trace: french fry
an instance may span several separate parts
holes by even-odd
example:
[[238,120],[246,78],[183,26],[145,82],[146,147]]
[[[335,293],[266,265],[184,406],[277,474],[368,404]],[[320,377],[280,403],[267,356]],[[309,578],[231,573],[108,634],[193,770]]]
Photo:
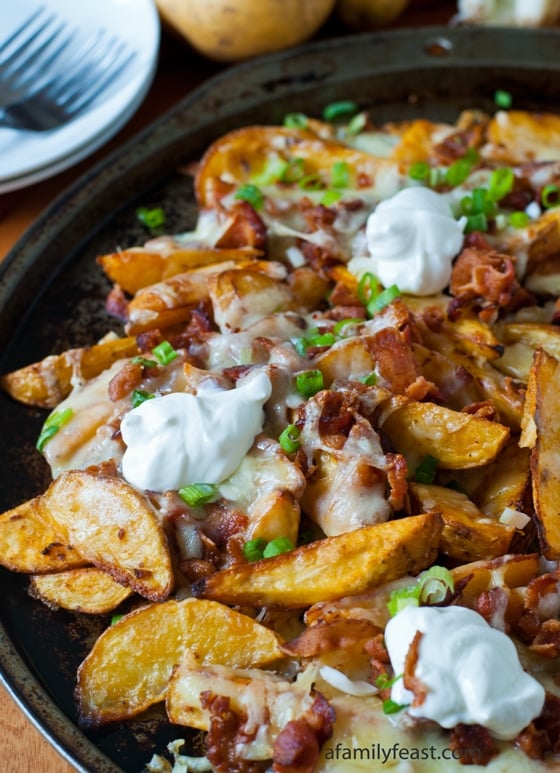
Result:
[[63,473],[52,483],[39,501],[40,513],[54,525],[88,562],[105,571],[115,579],[150,600],[161,601],[167,598],[173,586],[173,576],[169,551],[163,529],[149,501],[121,478],[75,470]]
[[61,535],[61,530],[56,528],[49,520],[43,517],[40,504],[40,498],[34,498],[0,515],[0,564],[13,571],[31,574],[58,571],[83,566],[88,563],[76,549],[67,543]]
[[560,427],[558,423],[558,417],[560,410],[560,392],[558,388],[560,376],[560,362],[539,348],[535,354],[527,388],[526,409],[523,419],[523,430],[519,445],[531,447],[531,465],[533,500],[535,511],[537,530],[543,554],[550,559],[560,559],[560,459],[558,452],[560,445]]
[[48,606],[54,609],[62,608],[76,612],[90,614],[105,614],[113,610],[133,593],[131,589],[116,582],[105,572],[93,567],[88,567],[41,575],[35,575],[31,577],[29,591],[32,596],[40,600]]
[[337,536],[319,540],[271,558],[252,563],[235,565],[197,581],[192,588],[196,597],[219,600],[224,603],[263,606],[270,605],[295,609],[359,592],[408,573],[415,574],[430,565],[436,555],[443,524],[438,514],[422,514],[362,528]]
[[242,668],[272,663],[282,657],[278,635],[249,617],[215,602],[189,598],[182,601],[171,600],[139,609],[124,616],[101,635],[79,668],[76,693],[81,723],[88,728],[134,716],[154,703],[164,700],[173,668],[178,665],[185,651],[193,651],[204,664],[216,662],[229,666]]
[[513,527],[507,526],[489,517],[485,517],[464,493],[438,485],[411,483],[409,485],[409,491],[412,502],[420,512],[435,512],[440,514],[444,524],[440,541],[440,551],[451,558],[465,562],[491,558],[503,555],[508,551],[515,531]]
[[441,469],[467,469],[487,464],[494,460],[505,445],[510,433],[509,428],[502,424],[469,414],[457,412],[431,402],[419,402],[401,397],[394,397],[383,407],[380,419],[380,426],[390,439],[397,451],[405,456],[411,470],[415,469],[421,459],[427,455],[437,458]]

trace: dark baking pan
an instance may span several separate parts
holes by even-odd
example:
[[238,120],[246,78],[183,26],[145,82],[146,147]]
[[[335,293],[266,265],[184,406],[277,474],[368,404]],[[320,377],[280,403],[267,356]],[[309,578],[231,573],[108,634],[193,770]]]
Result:
[[[180,103],[175,109],[97,167],[54,203],[50,210],[32,227],[2,265],[0,280],[0,372],[6,372],[60,350],[92,342],[114,326],[103,309],[108,285],[94,259],[99,254],[139,243],[147,237],[134,216],[137,205],[161,205],[166,210],[169,231],[182,231],[194,226],[195,210],[189,179],[177,171],[182,164],[197,158],[211,140],[229,129],[252,122],[278,123],[288,111],[319,114],[323,106],[337,99],[352,99],[371,111],[375,122],[419,116],[453,121],[462,108],[480,108],[492,113],[496,88],[509,91],[515,107],[551,111],[560,109],[560,34],[553,31],[529,31],[490,29],[430,29],[422,28],[328,40],[228,69]],[[77,729],[73,693],[77,666],[108,621],[52,611],[27,596],[27,578],[0,571],[0,666],[5,686],[58,750],[81,771],[139,773],[154,751],[163,751],[166,741],[181,735],[179,729],[167,727],[158,709],[132,723],[112,726],[89,736]],[[17,405],[4,395],[0,396],[1,475],[0,510],[5,510],[44,490],[49,474],[33,446],[45,414]]]

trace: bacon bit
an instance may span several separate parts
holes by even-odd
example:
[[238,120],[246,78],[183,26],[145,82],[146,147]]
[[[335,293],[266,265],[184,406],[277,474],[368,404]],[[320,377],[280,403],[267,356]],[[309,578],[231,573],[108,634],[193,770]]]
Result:
[[232,206],[226,214],[231,223],[216,243],[216,247],[223,248],[252,247],[263,250],[266,248],[267,230],[265,223],[248,201],[239,201]]
[[321,414],[318,424],[318,428],[321,439],[336,448],[342,447],[355,422],[354,415],[355,407],[354,403],[347,393],[324,390],[314,398],[321,405]]
[[469,128],[454,132],[446,137],[442,142],[435,144],[433,150],[437,161],[444,163],[452,162],[460,158],[464,157],[469,149],[478,147],[483,139],[483,134],[484,126],[481,124],[472,124]]
[[[370,668],[369,681],[375,686],[379,677],[388,675],[389,672],[388,667],[390,663],[389,655],[384,640],[384,635],[381,633],[364,643],[363,651],[370,658]],[[379,697],[384,700],[390,697],[391,687],[380,690]]]
[[560,620],[554,619],[549,619],[542,623],[541,627],[529,649],[542,657],[551,658],[558,658],[560,655]]
[[277,773],[313,773],[316,767],[322,745],[331,737],[336,716],[334,710],[328,701],[320,692],[313,690],[314,701],[310,709],[306,711],[302,718],[288,722],[276,738],[273,747],[273,759],[272,772]]
[[505,616],[509,601],[509,593],[507,589],[500,587],[494,587],[489,590],[483,591],[477,598],[474,606],[476,611],[491,625],[499,630],[503,630],[506,626]]
[[385,458],[389,461],[385,471],[387,476],[387,480],[390,490],[388,498],[389,503],[394,511],[401,510],[404,506],[405,499],[408,491],[408,466],[405,458],[402,454],[387,453]]
[[413,692],[414,696],[411,706],[413,707],[421,706],[424,702],[427,694],[427,688],[414,674],[419,656],[419,648],[423,633],[418,630],[415,635],[409,647],[405,658],[403,680],[404,687]]
[[517,747],[521,749],[532,759],[543,759],[547,753],[559,754],[560,750],[560,698],[547,691],[545,701],[541,715],[532,721],[517,737],[514,742]]
[[422,401],[430,397],[437,401],[443,402],[444,398],[440,390],[434,383],[429,381],[423,376],[417,376],[415,380],[404,389],[404,394],[411,399],[418,401]]
[[528,584],[524,596],[524,607],[529,610],[537,609],[543,597],[551,593],[558,594],[558,584],[560,580],[560,569],[553,572],[549,572],[534,578]]
[[340,260],[337,254],[331,251],[326,247],[307,241],[301,241],[298,245],[305,257],[307,264],[317,272],[321,278],[328,279],[330,278],[331,269],[336,266],[340,265]]
[[451,730],[450,737],[450,750],[459,752],[459,760],[461,764],[467,765],[474,764],[483,766],[488,764],[490,760],[498,754],[498,749],[492,737],[487,729],[479,725],[458,724]]
[[128,300],[123,290],[119,285],[115,284],[106,297],[105,306],[107,313],[116,318],[124,322],[128,320]]
[[490,401],[482,401],[480,402],[472,403],[462,408],[461,412],[476,416],[480,418],[484,418],[492,420],[496,419],[497,415],[497,411]]
[[236,743],[241,740],[243,720],[235,711],[231,709],[229,697],[217,695],[209,691],[204,691],[199,695],[202,708],[209,711],[210,715],[209,729],[206,736],[206,755],[216,773],[263,773],[268,766],[266,761],[252,761],[241,758],[236,754]]
[[130,394],[134,389],[140,385],[143,377],[143,366],[139,363],[127,362],[121,369],[111,380],[108,387],[108,395],[111,401],[115,402],[120,400]]
[[179,567],[181,572],[190,582],[194,582],[200,579],[208,576],[212,574],[216,571],[216,567],[209,561],[202,559],[188,559],[186,560],[180,561]]
[[322,620],[306,629],[296,638],[282,645],[281,649],[287,655],[293,657],[314,657],[318,655],[336,650],[345,651],[381,632],[380,628],[371,621],[365,619],[340,618],[332,620]]

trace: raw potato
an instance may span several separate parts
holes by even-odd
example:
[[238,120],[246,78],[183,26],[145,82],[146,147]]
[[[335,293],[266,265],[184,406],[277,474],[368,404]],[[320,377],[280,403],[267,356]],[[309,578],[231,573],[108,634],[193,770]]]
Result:
[[154,703],[164,700],[169,680],[174,667],[179,664],[186,650],[193,650],[204,664],[217,662],[229,666],[243,668],[268,664],[282,657],[277,635],[251,618],[215,602],[191,599],[180,601],[172,600],[133,611],[119,620],[102,634],[78,670],[77,697],[81,722],[86,726],[91,727],[134,716]]
[[107,572],[118,582],[128,586],[137,593],[153,601],[165,601],[173,586],[173,576],[169,551],[164,533],[155,511],[144,496],[122,479],[105,475],[97,475],[77,470],[61,474],[49,487],[47,491],[40,499],[40,506],[45,518],[50,519],[66,538],[90,563]]
[[233,62],[288,48],[307,41],[324,24],[334,7],[336,0],[238,0],[234,3],[223,0],[157,0],[157,5],[162,19],[189,42],[197,51],[214,60],[222,62]]
[[91,567],[76,569],[45,575],[37,575],[31,578],[29,593],[33,596],[52,608],[62,608],[77,612],[91,614],[105,614],[110,612],[132,594],[131,589],[123,586],[116,582],[104,571]]
[[351,532],[313,542],[277,556],[252,563],[239,564],[213,574],[195,583],[192,591],[197,597],[209,598],[232,604],[263,606],[276,605],[285,608],[302,608],[314,603],[336,599],[408,574],[416,574],[431,564],[436,557],[442,525],[439,514],[423,514],[356,529]]

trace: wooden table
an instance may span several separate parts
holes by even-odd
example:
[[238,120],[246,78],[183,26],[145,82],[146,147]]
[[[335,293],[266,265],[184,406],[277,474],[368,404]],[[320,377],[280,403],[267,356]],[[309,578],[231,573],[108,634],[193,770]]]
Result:
[[[114,139],[88,159],[46,181],[0,196],[0,261],[32,223],[64,189],[98,161],[164,112],[206,79],[219,71],[220,67],[198,56],[179,41],[164,33],[156,77],[148,95],[136,114]],[[62,759],[21,712],[8,695],[0,687],[0,773],[73,773],[75,768]],[[435,3],[428,0],[419,0],[420,9],[407,11],[395,26],[412,26],[447,22],[454,11],[455,3]],[[328,25],[327,34],[341,34],[342,30]]]

